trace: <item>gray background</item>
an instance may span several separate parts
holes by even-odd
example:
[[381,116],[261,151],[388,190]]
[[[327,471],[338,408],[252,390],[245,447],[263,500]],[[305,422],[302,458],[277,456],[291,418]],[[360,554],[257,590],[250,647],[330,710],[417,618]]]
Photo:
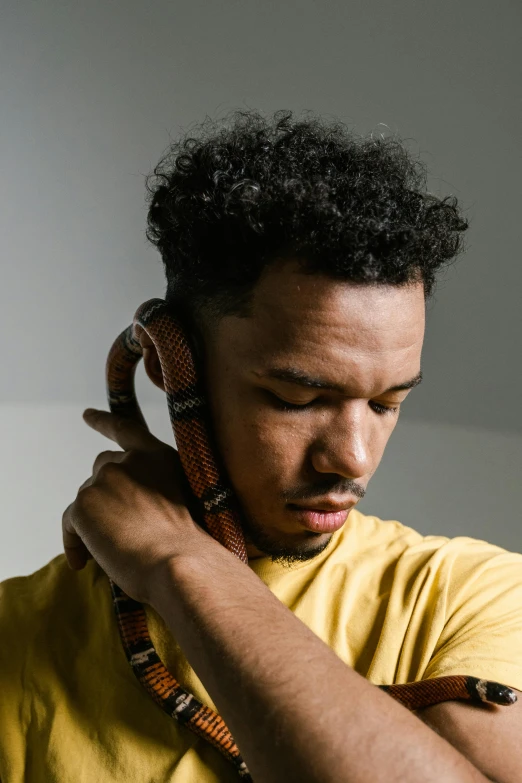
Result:
[[[82,2],[13,0],[0,4],[0,170],[1,312],[4,355],[0,388],[0,421],[4,435],[1,461],[0,577],[32,570],[60,550],[59,527],[62,512],[90,471],[93,458],[109,444],[86,430],[79,416],[84,406],[105,406],[104,362],[112,340],[129,322],[141,301],[164,294],[163,269],[157,252],[145,242],[145,178],[172,138],[208,114],[216,118],[235,108],[312,110],[341,119],[360,133],[399,134],[430,168],[429,188],[439,195],[456,194],[471,222],[465,255],[446,272],[429,310],[423,367],[426,382],[409,397],[384,460],[360,510],[400,520],[424,532],[476,535],[520,551],[522,434],[520,345],[522,274],[519,245],[522,205],[521,106],[521,60],[522,6],[517,2],[401,0],[397,2],[202,0]],[[161,393],[140,375],[139,395],[160,436],[171,438]]]

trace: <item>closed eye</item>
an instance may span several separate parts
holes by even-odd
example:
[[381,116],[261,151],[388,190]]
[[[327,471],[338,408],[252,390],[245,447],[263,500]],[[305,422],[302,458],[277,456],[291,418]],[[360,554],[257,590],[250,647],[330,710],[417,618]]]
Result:
[[398,412],[400,406],[392,407],[384,406],[378,403],[370,401],[370,405],[377,413],[381,415],[392,414]]
[[280,410],[289,411],[296,411],[312,407],[312,405],[316,402],[317,398],[314,399],[306,403],[297,404],[288,402],[277,395],[270,391],[265,389],[264,391],[269,395],[270,400],[274,406]]
[[[314,405],[318,402],[320,398],[316,398],[306,403],[291,403],[281,398],[277,395],[270,391],[265,389],[264,391],[268,394],[272,403],[277,409],[288,412],[292,411],[296,412],[311,408]],[[393,407],[385,406],[376,402],[370,401],[369,404],[374,411],[380,415],[387,415],[396,413],[399,409],[399,406]]]

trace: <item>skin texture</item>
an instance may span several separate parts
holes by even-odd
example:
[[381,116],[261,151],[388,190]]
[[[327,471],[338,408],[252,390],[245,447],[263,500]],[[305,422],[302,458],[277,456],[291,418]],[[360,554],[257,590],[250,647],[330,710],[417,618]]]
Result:
[[[518,750],[522,719],[521,701],[513,707],[484,709],[454,702],[429,708],[423,716],[427,726],[349,667],[276,598],[251,569],[215,541],[192,521],[183,500],[179,479],[181,472],[177,453],[138,424],[102,410],[83,415],[87,424],[119,445],[123,451],[104,451],[94,460],[93,471],[63,515],[64,548],[70,567],[80,570],[91,555],[128,595],[152,605],[162,616],[230,728],[257,783],[282,783],[291,780],[312,783],[346,780],[358,783],[475,783],[491,780],[501,783],[519,783],[522,765]],[[321,688],[310,688],[310,682],[321,683]]]
[[[386,444],[398,420],[399,412],[378,413],[375,404],[397,409],[410,391],[384,393],[387,389],[413,378],[419,371],[425,323],[424,293],[421,283],[405,287],[360,285],[302,273],[294,260],[271,265],[255,288],[251,317],[229,316],[203,324],[207,388],[218,447],[246,518],[246,534],[250,559],[263,553],[287,561],[315,556],[327,545],[332,535],[306,531],[288,504],[292,501],[311,508],[322,500],[354,506],[364,495],[369,481],[381,461]],[[271,369],[293,368],[315,378],[343,387],[340,391],[306,387],[266,376]],[[152,342],[145,335],[144,360],[147,373],[156,385],[164,389],[158,357]],[[308,405],[300,410],[280,410],[280,401]]]
[[[80,570],[91,556],[129,596],[152,605],[162,616],[230,728],[257,783],[350,781],[354,783],[454,783],[513,783],[522,779],[522,762],[518,751],[522,720],[521,701],[509,708],[479,709],[455,702],[431,707],[417,718],[346,665],[272,594],[251,570],[204,532],[190,517],[182,494],[178,453],[135,423],[101,411],[85,417],[88,424],[123,449],[99,453],[90,476],[63,515],[64,547],[70,566]],[[249,556],[253,558],[264,552],[286,559],[312,556],[329,542],[330,535],[309,535],[288,506],[289,499],[311,504],[318,499],[359,500],[378,466],[398,413],[377,413],[375,403],[395,408],[409,393],[384,391],[413,378],[419,372],[424,326],[423,287],[359,286],[301,274],[294,263],[270,267],[256,288],[250,318],[228,317],[206,327],[204,363],[218,444],[248,520]],[[272,368],[290,367],[341,386],[337,391],[312,389],[263,377]],[[155,346],[142,336],[146,370],[154,382],[163,386]],[[298,411],[281,411],[268,392],[294,404],[314,403]],[[309,689],[310,682],[321,683],[321,689]]]

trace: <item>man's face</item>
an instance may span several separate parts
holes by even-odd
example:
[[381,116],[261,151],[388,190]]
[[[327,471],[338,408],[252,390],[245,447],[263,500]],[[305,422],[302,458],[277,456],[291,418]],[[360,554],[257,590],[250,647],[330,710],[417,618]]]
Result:
[[398,409],[409,390],[387,391],[413,379],[419,374],[425,319],[423,284],[401,287],[384,285],[376,287],[333,280],[322,276],[304,274],[295,262],[286,261],[269,266],[254,290],[252,313],[250,317],[225,316],[204,335],[209,398],[218,448],[243,510],[249,558],[267,554],[281,561],[305,560],[318,554],[330,541],[332,532],[343,525],[350,509],[364,496],[369,480],[377,468],[398,417]]

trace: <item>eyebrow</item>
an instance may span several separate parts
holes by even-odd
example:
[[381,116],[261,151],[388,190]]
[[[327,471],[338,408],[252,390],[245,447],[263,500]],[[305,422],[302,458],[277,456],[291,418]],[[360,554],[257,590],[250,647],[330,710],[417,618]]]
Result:
[[[336,391],[345,394],[346,390],[342,385],[329,382],[310,376],[298,369],[290,367],[288,368],[273,368],[261,373],[255,373],[261,377],[265,377],[310,388],[327,389],[325,390]],[[423,378],[421,370],[418,374],[409,380],[389,388],[381,394],[411,389],[420,384]]]

